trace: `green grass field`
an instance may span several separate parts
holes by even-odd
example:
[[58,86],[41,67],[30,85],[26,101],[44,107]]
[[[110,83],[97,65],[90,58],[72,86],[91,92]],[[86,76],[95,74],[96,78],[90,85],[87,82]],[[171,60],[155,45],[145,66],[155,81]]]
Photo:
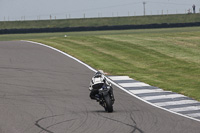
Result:
[[165,15],[145,16],[141,16],[121,17],[101,18],[92,18],[72,19],[54,20],[50,20],[30,21],[10,21],[0,22],[0,29],[21,29],[40,28],[54,28],[73,27],[89,27],[93,26],[95,27],[100,26],[104,26],[123,25],[141,25],[150,24],[175,23],[183,23],[200,22],[200,15],[198,14],[179,14],[177,15]]
[[[113,31],[85,32],[54,33],[36,34],[27,34],[21,35],[17,34],[7,35],[0,35],[0,40],[30,40],[43,43],[54,47],[68,53],[95,68],[103,70],[111,75],[127,75],[135,79],[163,89],[172,91],[186,95],[200,101],[200,27],[194,27],[190,28],[182,28],[160,29],[136,30]],[[69,35],[66,37],[63,35]]]

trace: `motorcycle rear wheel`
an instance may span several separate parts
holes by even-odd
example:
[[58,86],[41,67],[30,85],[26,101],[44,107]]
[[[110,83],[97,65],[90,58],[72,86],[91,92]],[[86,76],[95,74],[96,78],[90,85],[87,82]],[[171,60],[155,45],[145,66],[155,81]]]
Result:
[[113,108],[111,99],[109,95],[108,95],[104,97],[105,101],[105,111],[109,112],[113,112]]

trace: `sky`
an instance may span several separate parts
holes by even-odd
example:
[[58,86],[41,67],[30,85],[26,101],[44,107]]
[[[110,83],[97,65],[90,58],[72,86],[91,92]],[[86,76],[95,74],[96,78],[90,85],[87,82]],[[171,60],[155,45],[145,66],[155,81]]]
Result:
[[[200,13],[200,0],[0,0],[0,21],[4,21],[27,20],[33,20],[56,19],[82,18],[105,17],[130,16],[140,16],[144,15],[144,5],[145,7],[145,15],[150,15],[173,14],[182,14],[187,13],[189,9],[192,11],[192,5],[195,4],[196,8],[196,12]],[[142,4],[145,2],[147,4]]]

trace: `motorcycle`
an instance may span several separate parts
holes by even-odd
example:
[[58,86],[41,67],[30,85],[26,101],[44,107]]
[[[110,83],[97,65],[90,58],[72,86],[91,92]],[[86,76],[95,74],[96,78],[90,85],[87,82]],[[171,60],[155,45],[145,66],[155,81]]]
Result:
[[98,96],[98,100],[96,101],[98,101],[100,105],[104,107],[105,111],[109,112],[113,112],[113,106],[115,99],[114,101],[113,89],[111,85],[107,85],[105,82],[103,85],[99,90],[97,96]]

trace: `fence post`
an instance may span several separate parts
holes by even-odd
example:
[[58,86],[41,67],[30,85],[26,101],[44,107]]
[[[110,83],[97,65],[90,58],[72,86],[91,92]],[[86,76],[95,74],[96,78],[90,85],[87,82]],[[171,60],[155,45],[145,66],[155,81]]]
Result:
[[145,6],[146,2],[143,2],[144,13],[144,17],[146,15]]

